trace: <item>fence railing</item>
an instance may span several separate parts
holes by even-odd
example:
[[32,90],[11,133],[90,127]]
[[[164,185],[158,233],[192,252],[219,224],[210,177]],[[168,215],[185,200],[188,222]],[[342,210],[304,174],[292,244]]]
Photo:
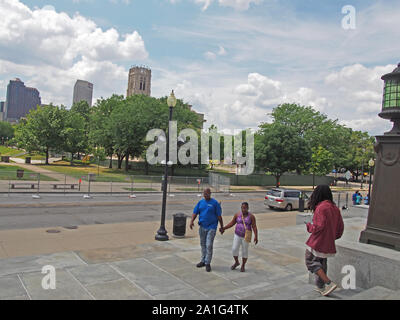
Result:
[[[73,175],[53,172],[44,174],[24,171],[7,171],[5,172],[0,172],[0,193],[29,193],[33,194],[38,193],[53,193],[60,194],[81,193],[85,194],[96,193],[105,193],[114,194],[121,193],[132,194],[136,192],[162,192],[162,186],[163,176],[125,175],[119,174],[109,175],[91,173],[87,174],[75,173]],[[229,185],[224,184],[223,179],[214,178],[212,185],[209,177],[171,176],[168,179],[168,193],[182,193],[201,192],[205,188],[210,187],[213,192],[229,192]]]

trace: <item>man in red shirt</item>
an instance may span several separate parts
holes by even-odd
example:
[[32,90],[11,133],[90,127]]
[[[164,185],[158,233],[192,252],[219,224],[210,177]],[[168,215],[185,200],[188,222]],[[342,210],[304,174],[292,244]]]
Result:
[[335,240],[339,239],[342,235],[344,230],[344,226],[342,217],[339,208],[334,204],[331,189],[326,185],[320,185],[315,190],[311,196],[309,203],[310,209],[314,211],[313,223],[307,223],[307,230],[311,235],[306,243],[307,247],[306,254],[306,265],[309,271],[317,275],[316,283],[318,292],[325,296],[328,295],[336,289],[337,285],[330,280],[327,275],[327,257],[333,257],[336,253]]

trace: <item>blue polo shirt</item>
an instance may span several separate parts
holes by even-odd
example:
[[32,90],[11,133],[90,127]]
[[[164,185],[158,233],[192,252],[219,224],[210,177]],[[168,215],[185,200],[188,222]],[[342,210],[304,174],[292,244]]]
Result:
[[210,229],[217,229],[218,223],[218,217],[222,215],[222,210],[220,205],[218,201],[212,198],[208,201],[203,199],[198,202],[194,209],[193,213],[199,215],[199,225],[205,229],[209,230]]

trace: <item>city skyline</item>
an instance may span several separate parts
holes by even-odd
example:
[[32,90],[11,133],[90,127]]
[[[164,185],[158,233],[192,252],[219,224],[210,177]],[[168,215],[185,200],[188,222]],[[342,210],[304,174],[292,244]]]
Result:
[[[353,1],[357,20],[354,31],[342,27],[343,14],[342,10],[348,3],[340,0],[323,3],[313,0],[301,4],[286,0],[276,1],[240,1],[232,0],[216,1],[174,0],[138,2],[128,1],[65,0],[60,1],[0,0],[0,8],[7,18],[1,21],[0,44],[0,96],[6,97],[4,88],[8,79],[18,76],[40,89],[45,103],[70,105],[71,88],[76,79],[84,79],[97,85],[94,100],[116,94],[126,95],[126,81],[131,66],[144,64],[152,67],[152,96],[159,97],[168,95],[173,88],[177,96],[208,117],[207,126],[214,124],[220,129],[255,128],[262,122],[271,120],[268,115],[279,103],[292,102],[309,105],[353,129],[380,135],[391,126],[377,117],[382,104],[382,75],[393,70],[400,60],[398,44],[394,41],[400,32],[396,26],[396,9],[400,9],[400,4],[394,1]],[[37,52],[30,52],[33,42],[42,49]]]

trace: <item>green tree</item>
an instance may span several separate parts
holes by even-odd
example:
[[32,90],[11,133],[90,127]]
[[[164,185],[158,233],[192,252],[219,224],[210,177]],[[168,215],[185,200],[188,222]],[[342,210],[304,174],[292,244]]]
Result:
[[122,104],[124,100],[124,96],[114,95],[109,98],[105,99],[103,98],[99,99],[92,109],[90,116],[90,125],[89,138],[90,144],[95,148],[99,147],[103,148],[105,153],[110,159],[109,168],[112,168],[112,159],[114,152],[114,133],[112,125],[111,116],[112,112],[117,106]]
[[313,174],[322,176],[332,172],[334,160],[333,155],[332,153],[321,146],[317,146],[319,147],[313,147],[312,150],[311,162],[310,171]]
[[18,146],[30,152],[34,151],[46,153],[46,165],[48,165],[49,153],[50,150],[61,151],[64,144],[62,132],[65,124],[65,108],[51,105],[47,106],[40,106],[36,109],[31,110],[27,116],[25,121],[22,121],[17,127],[15,134],[15,139]]
[[299,166],[309,162],[311,158],[311,151],[305,139],[296,134],[295,128],[277,123],[271,124],[262,124],[259,131],[255,136],[255,159],[258,166],[263,169],[271,173],[276,179],[276,185],[279,186],[281,176],[285,173],[296,170]]
[[[333,121],[323,114],[309,106],[303,106],[296,104],[282,104],[273,110],[272,115],[273,121],[294,129],[297,135],[304,138],[309,146],[318,148],[319,146],[332,154],[333,167],[337,169],[346,168],[358,172],[358,168],[362,166],[362,162],[367,163],[369,158],[373,156],[373,139],[366,132],[356,131],[339,124],[337,119]],[[296,170],[299,173],[310,170],[314,163],[310,162],[304,165],[300,164]]]
[[[118,156],[123,155],[125,158],[125,171],[128,171],[129,167],[129,157],[139,157],[142,155],[146,145],[145,138],[148,131],[153,128],[159,128],[164,123],[160,120],[165,116],[161,111],[163,107],[158,99],[145,96],[146,95],[134,95],[129,97],[114,109],[111,115],[111,124],[113,131],[114,149]],[[169,125],[167,120],[165,125]]]
[[347,164],[346,168],[353,172],[357,179],[363,168],[364,170],[367,168],[369,159],[374,158],[375,156],[374,148],[375,138],[368,135],[368,133],[359,131],[351,131],[350,139],[347,142],[349,148],[346,159]]
[[64,127],[62,130],[61,134],[64,142],[63,147],[63,151],[71,153],[71,165],[73,165],[74,154],[88,152],[89,145],[87,137],[87,124],[84,117],[79,113],[75,111],[71,110],[65,110],[64,119]]
[[9,123],[4,121],[0,121],[0,144],[4,145],[5,143],[6,142],[10,140],[14,137],[14,130],[13,126]]
[[91,108],[87,102],[83,100],[79,102],[73,104],[70,110],[74,112],[79,113],[84,119],[87,124],[89,121],[90,116],[92,108],[91,110]]

